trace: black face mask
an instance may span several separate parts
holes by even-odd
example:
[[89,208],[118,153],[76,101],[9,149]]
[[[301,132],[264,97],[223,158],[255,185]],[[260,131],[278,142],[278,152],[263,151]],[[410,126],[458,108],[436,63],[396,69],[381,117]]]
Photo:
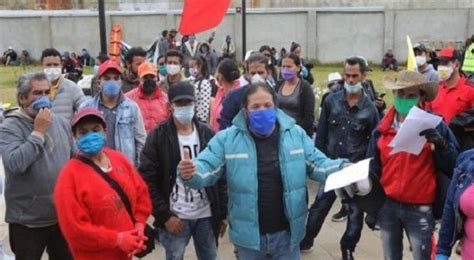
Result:
[[146,79],[143,84],[142,89],[143,87],[143,92],[147,95],[148,95],[152,94],[155,90],[157,85],[156,81],[153,79]]

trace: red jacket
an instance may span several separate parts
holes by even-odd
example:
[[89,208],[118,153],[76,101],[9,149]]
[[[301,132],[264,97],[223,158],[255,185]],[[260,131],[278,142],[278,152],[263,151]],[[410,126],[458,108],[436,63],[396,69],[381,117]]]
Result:
[[143,117],[146,132],[148,133],[157,125],[165,121],[169,116],[169,111],[167,107],[168,97],[166,93],[159,88],[156,89],[154,96],[150,97],[145,96],[142,91],[141,87],[133,89],[125,94],[129,98],[136,102],[139,107]]
[[377,142],[377,147],[379,151],[380,161],[382,167],[380,181],[384,189],[387,196],[392,199],[400,202],[412,204],[429,204],[433,203],[435,198],[436,178],[436,168],[431,143],[426,143],[422,151],[418,156],[404,152],[400,152],[393,155],[389,155],[392,150],[388,145],[396,135],[396,131],[392,126],[396,113],[392,107],[377,128],[381,135]]
[[[55,188],[54,199],[61,229],[76,260],[129,259],[127,255],[116,246],[117,233],[133,229],[134,225],[128,213],[119,196],[100,175],[89,166],[76,159],[72,159],[65,166],[60,174]],[[147,219],[151,213],[151,204],[147,186],[129,161],[120,153],[104,147],[105,152],[111,161],[112,171],[108,173],[121,187],[128,196],[137,222],[146,223]]]

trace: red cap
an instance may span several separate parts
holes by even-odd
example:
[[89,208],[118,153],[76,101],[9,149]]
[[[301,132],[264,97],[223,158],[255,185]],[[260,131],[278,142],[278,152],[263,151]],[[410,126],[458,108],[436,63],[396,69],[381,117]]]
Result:
[[438,54],[439,57],[442,58],[450,58],[450,59],[454,57],[455,55],[455,49],[450,47],[445,47],[447,48],[443,48]]
[[460,61],[462,60],[462,54],[458,51],[451,47],[446,47],[448,48],[443,48],[438,54],[438,60],[443,61],[451,61],[455,60]]
[[94,108],[90,107],[86,107],[81,109],[76,113],[75,114],[71,120],[71,125],[73,129],[77,123],[82,119],[89,116],[93,116],[99,119],[103,125],[105,129],[106,125],[106,123],[105,119],[100,111]]
[[101,77],[104,73],[110,69],[114,69],[115,70],[120,74],[122,73],[122,70],[120,66],[115,62],[111,60],[107,60],[101,64],[99,68],[98,77]]

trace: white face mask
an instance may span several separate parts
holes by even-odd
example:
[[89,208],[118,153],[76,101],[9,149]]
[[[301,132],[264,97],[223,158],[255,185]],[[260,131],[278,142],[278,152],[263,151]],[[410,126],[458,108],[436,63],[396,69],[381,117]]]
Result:
[[59,67],[53,67],[49,68],[45,68],[43,71],[46,75],[47,79],[51,82],[57,80],[62,74],[62,69]]
[[419,67],[420,67],[426,64],[426,56],[417,56],[415,57],[416,61],[416,65]]
[[450,66],[440,65],[438,66],[439,78],[441,81],[445,81],[448,80],[451,76],[453,72],[453,67]]
[[256,74],[251,77],[251,82],[252,84],[259,83],[265,83],[265,79],[261,76],[258,74]]
[[176,75],[181,72],[181,67],[182,66],[178,65],[168,64],[170,65],[166,65],[166,67],[168,74],[172,75]]

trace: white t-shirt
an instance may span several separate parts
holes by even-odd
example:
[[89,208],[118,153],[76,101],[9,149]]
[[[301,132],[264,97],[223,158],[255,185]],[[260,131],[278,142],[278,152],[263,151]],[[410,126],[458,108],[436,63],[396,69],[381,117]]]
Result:
[[[185,186],[180,178],[176,178],[176,183],[173,188],[170,195],[170,205],[171,211],[175,213],[180,219],[198,219],[212,216],[210,205],[207,195],[204,189],[198,190]],[[192,134],[187,136],[178,135],[178,139],[180,148],[180,153],[182,157],[183,149],[187,149],[192,159],[196,157],[200,150],[199,137],[195,127]]]

